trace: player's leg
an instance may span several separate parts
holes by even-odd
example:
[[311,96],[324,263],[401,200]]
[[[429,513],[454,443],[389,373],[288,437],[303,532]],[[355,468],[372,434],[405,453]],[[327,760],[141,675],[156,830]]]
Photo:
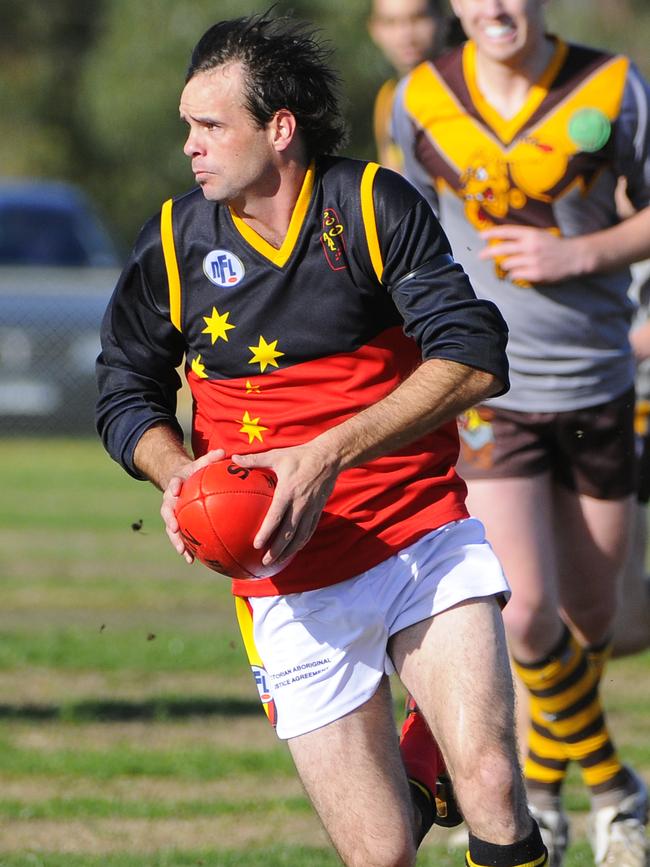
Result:
[[648,800],[646,786],[633,771],[622,764],[614,745],[600,697],[599,687],[607,655],[617,597],[616,579],[625,560],[629,528],[633,520],[634,499],[600,500],[559,488],[556,496],[559,539],[563,544],[560,590],[562,606],[575,634],[579,635],[584,648],[575,652],[586,655],[583,675],[578,677],[579,667],[574,674],[571,687],[563,692],[570,699],[563,703],[562,719],[554,724],[564,738],[570,755],[580,764],[584,781],[591,793],[592,809],[590,820],[592,842],[597,864],[608,863],[645,867],[646,852],[645,825],[647,820]]
[[358,867],[409,867],[414,861],[420,820],[411,800],[406,775],[401,760],[387,677],[384,673],[388,632],[382,612],[380,590],[393,584],[380,565],[376,570],[377,591],[368,583],[371,572],[329,588],[291,596],[236,600],[237,613],[246,649],[265,710],[281,738],[289,740],[296,767],[326,829],[345,864]]
[[[512,656],[521,663],[532,663],[545,658],[562,637],[564,628],[558,614],[557,559],[552,512],[552,484],[550,474],[545,472],[528,478],[478,479],[469,482],[468,506],[471,512],[484,520],[487,536],[501,562],[512,589],[512,596],[503,612]],[[546,727],[542,711],[528,685],[518,677],[519,710],[518,727],[529,804],[539,824],[550,855],[549,862],[552,867],[561,867],[568,843],[568,821],[562,807],[561,792],[568,765],[568,758],[564,746]],[[523,668],[514,666],[520,674]]]
[[360,707],[328,725],[288,741],[292,756],[305,789],[342,860],[349,867],[406,867],[415,863],[415,814],[410,801],[408,785],[399,752],[388,679],[386,675],[374,696]]
[[639,501],[635,505],[632,543],[622,571],[617,611],[613,627],[612,646],[612,657],[628,656],[650,648],[650,576],[647,569],[646,562],[648,539],[648,503]]
[[539,834],[529,815],[515,746],[513,688],[500,609],[494,596],[465,602],[398,632],[390,639],[389,650],[399,675],[438,738],[454,783],[457,798],[470,831],[469,864],[502,866],[526,863],[545,864],[544,852]]
[[586,646],[597,646],[610,639],[617,604],[619,577],[627,555],[634,517],[632,497],[608,500],[577,494],[558,484],[554,496],[556,532],[560,557],[558,575],[560,602],[566,620],[581,643]]
[[620,592],[612,639],[612,657],[623,656],[637,653],[650,647],[650,577],[646,565],[648,538],[648,503],[650,496],[650,401],[643,399],[638,399],[635,408],[635,423],[637,460],[636,499],[631,546],[622,572]]

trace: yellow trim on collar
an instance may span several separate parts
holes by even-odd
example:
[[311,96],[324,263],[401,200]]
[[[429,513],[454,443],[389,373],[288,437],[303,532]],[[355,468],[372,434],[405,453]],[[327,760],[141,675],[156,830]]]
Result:
[[295,205],[286,236],[280,248],[276,249],[262,237],[234,212],[232,208],[229,208],[230,214],[236,229],[251,246],[278,267],[283,267],[289,258],[295,246],[299,234],[305,219],[314,185],[315,169],[313,161],[307,169],[303,183]]
[[469,41],[464,45],[462,58],[464,78],[474,105],[486,122],[505,144],[509,143],[539,107],[547,95],[550,86],[557,75],[568,53],[568,46],[564,41],[557,39],[554,53],[549,64],[538,81],[531,86],[527,97],[519,111],[511,118],[504,118],[485,98],[479,88],[477,80],[477,57],[476,46],[473,41]]

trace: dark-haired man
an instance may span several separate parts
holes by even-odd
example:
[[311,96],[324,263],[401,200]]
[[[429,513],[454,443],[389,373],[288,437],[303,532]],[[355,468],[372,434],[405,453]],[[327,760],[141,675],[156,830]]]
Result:
[[[465,486],[453,470],[458,448],[455,417],[461,410],[507,387],[504,323],[493,304],[478,301],[427,204],[405,180],[374,165],[330,156],[342,137],[335,85],[323,48],[302,25],[262,16],[216,24],[196,46],[179,107],[189,132],[185,146],[199,188],[164,204],[160,214],[144,227],[103,320],[98,426],[108,450],[135,478],[148,478],[164,492],[162,511],[168,535],[179,554],[189,560],[173,511],[183,480],[204,464],[227,455],[237,465],[270,467],[278,477],[275,495],[256,541],[267,561],[286,564],[273,578],[232,583],[250,661],[265,686],[265,709],[288,745],[303,783],[345,865],[406,867],[415,863],[416,847],[433,821],[432,793],[419,788],[414,808],[396,737],[387,674],[396,670],[440,740],[471,833],[467,864],[508,866],[546,863],[539,831],[528,814],[513,738],[512,690],[500,610],[508,586],[478,523],[466,515]],[[193,458],[186,452],[175,416],[176,368],[183,356],[194,399]]]

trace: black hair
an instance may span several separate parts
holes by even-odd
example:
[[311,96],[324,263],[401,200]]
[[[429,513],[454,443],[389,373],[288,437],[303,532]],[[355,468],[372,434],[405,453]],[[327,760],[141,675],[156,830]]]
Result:
[[240,62],[244,69],[244,95],[246,108],[261,127],[265,126],[279,109],[286,108],[295,116],[308,158],[336,152],[346,141],[346,126],[339,108],[340,75],[328,64],[332,50],[318,38],[319,34],[307,24],[285,17],[272,17],[266,13],[218,22],[207,30],[193,50],[185,82],[199,73],[206,72],[229,63]]

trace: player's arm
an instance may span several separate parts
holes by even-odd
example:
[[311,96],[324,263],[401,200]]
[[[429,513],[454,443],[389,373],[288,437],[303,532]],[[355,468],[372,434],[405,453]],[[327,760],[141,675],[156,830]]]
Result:
[[645,208],[615,226],[585,235],[569,237],[559,237],[542,229],[508,224],[489,229],[481,233],[481,237],[490,244],[481,251],[480,257],[484,259],[499,258],[500,264],[513,280],[523,280],[531,282],[555,282],[574,277],[615,270],[650,257],[650,206]]
[[158,424],[168,425],[182,442],[183,433],[176,417],[176,401],[181,382],[177,369],[182,361],[185,349],[184,338],[171,322],[168,285],[160,239],[159,220],[153,219],[145,226],[123,271],[103,317],[100,334],[101,352],[96,363],[98,394],[96,413],[97,429],[108,452],[131,475],[140,479],[145,477],[134,464],[133,457],[136,445],[146,430]]

